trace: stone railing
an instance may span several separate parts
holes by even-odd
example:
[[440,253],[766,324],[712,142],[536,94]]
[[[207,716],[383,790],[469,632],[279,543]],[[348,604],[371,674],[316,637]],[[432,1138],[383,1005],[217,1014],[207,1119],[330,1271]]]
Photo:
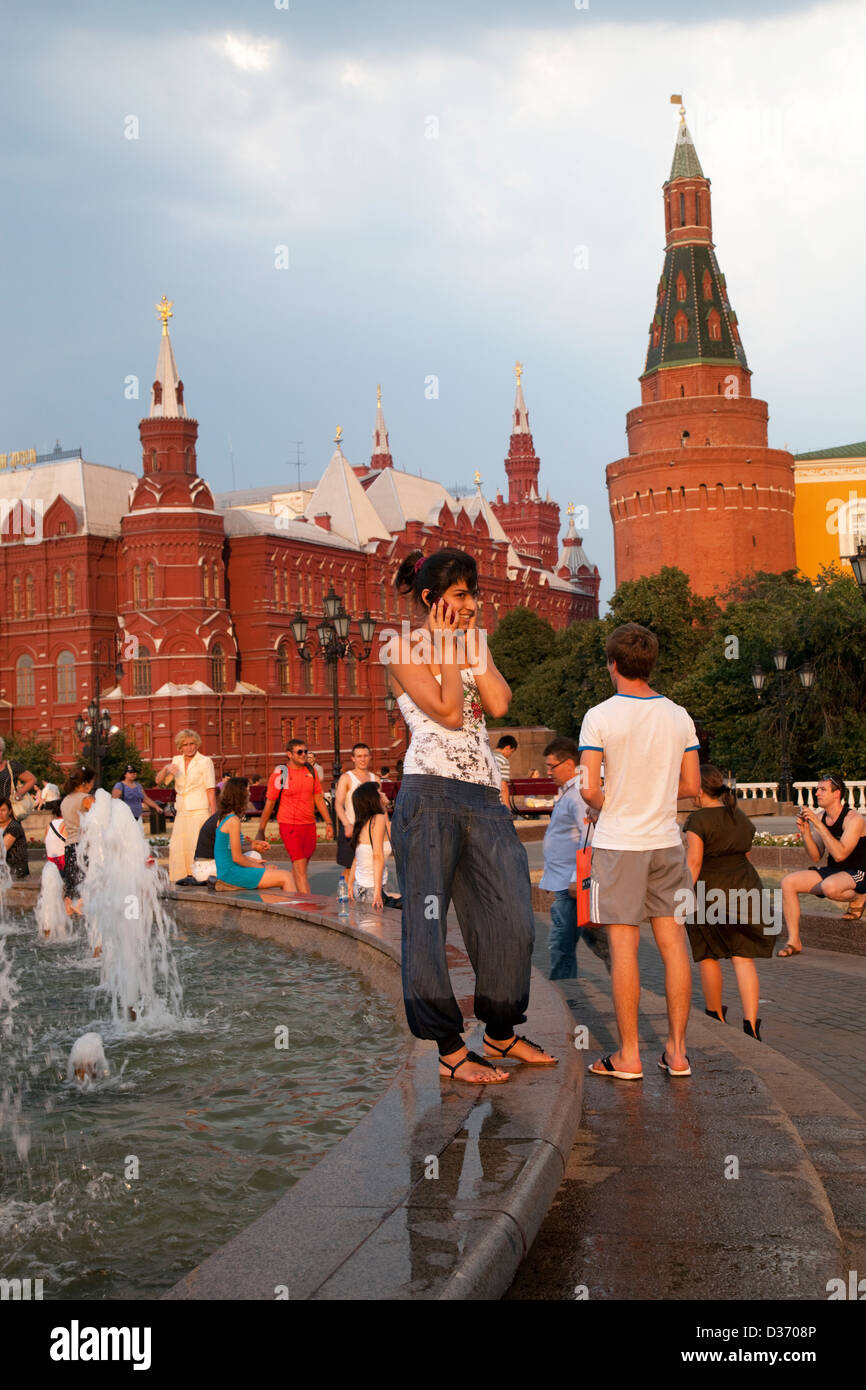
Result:
[[[849,805],[859,812],[866,812],[866,780],[847,781],[847,797]],[[813,794],[818,784],[817,781],[799,781],[792,784],[797,793],[796,805],[801,806],[805,805],[815,807],[817,803]]]
[[775,782],[763,782],[747,783],[739,782],[736,788],[738,797],[748,800],[759,799],[778,800],[778,790],[779,784]]

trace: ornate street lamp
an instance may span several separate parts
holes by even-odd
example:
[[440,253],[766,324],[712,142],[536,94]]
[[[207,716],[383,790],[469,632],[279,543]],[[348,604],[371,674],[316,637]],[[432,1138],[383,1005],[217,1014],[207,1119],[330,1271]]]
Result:
[[84,743],[89,737],[91,744],[91,760],[96,776],[96,786],[101,785],[101,770],[102,756],[107,746],[112,726],[112,717],[109,709],[104,709],[100,712],[98,701],[95,697],[90,702],[84,714],[76,717],[74,724],[76,734],[80,742]]
[[384,698],[384,703],[391,731],[393,732],[395,717],[395,711],[397,702],[393,693],[389,689]]
[[311,663],[315,656],[321,657],[332,671],[334,750],[334,777],[337,781],[341,774],[340,747],[339,663],[350,657],[356,661],[369,660],[376,624],[366,610],[358,623],[361,640],[360,647],[350,639],[351,617],[344,608],[342,599],[331,586],[324,600],[324,616],[316,626],[317,650],[312,650],[307,641],[309,621],[299,609],[290,625],[300,659]]
[[[780,783],[783,801],[791,801],[791,789],[787,711],[787,668],[788,654],[783,648],[776,648],[772,654],[774,665],[779,674],[779,688],[781,727],[780,732],[780,756],[781,760]],[[815,670],[811,661],[806,661],[798,670],[799,678],[804,689],[808,692],[812,688],[815,678]],[[766,681],[766,674],[761,667],[756,667],[752,673],[751,679],[760,702]]]
[[859,541],[855,555],[843,557],[851,567],[862,596],[866,599],[866,541]]

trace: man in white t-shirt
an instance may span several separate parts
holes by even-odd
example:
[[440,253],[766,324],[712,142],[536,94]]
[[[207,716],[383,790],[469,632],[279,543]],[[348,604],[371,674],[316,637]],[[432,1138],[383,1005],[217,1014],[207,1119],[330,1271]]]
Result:
[[[658,656],[658,641],[650,630],[632,622],[613,630],[606,643],[607,665],[617,694],[586,712],[579,737],[584,801],[600,812],[593,840],[590,911],[592,922],[606,925],[611,951],[611,983],[620,1043],[619,1051],[588,1068],[595,1075],[626,1079],[642,1079],[638,1037],[640,985],[638,954],[640,924],[648,918],[664,964],[669,1033],[659,1066],[673,1076],[691,1075],[684,1043],[691,996],[691,965],[683,919],[687,892],[693,889],[676,815],[678,798],[696,796],[700,788],[699,742],[689,713],[649,687],[648,680]],[[605,770],[604,790],[601,786],[602,762]]]

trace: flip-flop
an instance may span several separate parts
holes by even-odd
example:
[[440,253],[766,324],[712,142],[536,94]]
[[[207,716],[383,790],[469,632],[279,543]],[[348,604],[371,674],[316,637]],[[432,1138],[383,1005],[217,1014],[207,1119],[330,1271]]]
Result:
[[[643,1080],[643,1073],[632,1073],[618,1070],[613,1066],[610,1055],[600,1058],[600,1062],[591,1064],[588,1068],[590,1074],[614,1079],[635,1080]],[[598,1070],[599,1066],[604,1070]]]
[[[680,1070],[673,1069],[667,1061],[664,1050],[657,1065],[662,1070],[672,1077],[688,1077],[692,1075],[691,1067],[688,1064],[686,1069]],[[686,1054],[687,1065],[689,1060]]]
[[[557,1059],[552,1057],[545,1057],[543,1048],[522,1035],[516,1035],[508,1046],[503,1048],[492,1042],[485,1035],[483,1040],[485,1049],[485,1055],[489,1057],[496,1056],[522,1062],[527,1065],[544,1066],[550,1066],[557,1065]],[[511,1057],[511,1051],[519,1042],[523,1042],[543,1056],[537,1060],[532,1057],[525,1058]]]
[[778,952],[778,958],[789,958],[798,955],[802,953],[802,947],[795,947],[789,944]]

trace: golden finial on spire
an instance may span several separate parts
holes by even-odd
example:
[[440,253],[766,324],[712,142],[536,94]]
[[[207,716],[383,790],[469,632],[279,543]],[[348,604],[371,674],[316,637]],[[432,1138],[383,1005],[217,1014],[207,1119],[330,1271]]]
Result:
[[342,435],[343,431],[341,426],[337,426],[336,429],[334,440],[333,442],[339,446],[342,441]]
[[169,301],[165,295],[163,295],[160,302],[155,306],[156,310],[162,321],[162,328],[163,336],[168,336],[168,331],[167,320],[173,316],[172,311],[173,305],[173,301]]
[[567,513],[569,517],[573,517],[575,513],[575,504],[569,503],[567,507]]
[[516,361],[514,370],[516,375],[518,386],[520,385],[520,378],[524,371],[522,364],[518,361]]
[[480,471],[476,470],[474,473],[474,481],[476,485],[480,489],[482,478]]
[[681,124],[685,125],[685,118],[686,112],[683,103],[683,98],[681,94],[672,94],[670,97],[670,104],[679,105],[680,109],[679,113],[680,115]]
[[377,385],[377,409],[381,409],[382,402],[382,398],[381,385]]

